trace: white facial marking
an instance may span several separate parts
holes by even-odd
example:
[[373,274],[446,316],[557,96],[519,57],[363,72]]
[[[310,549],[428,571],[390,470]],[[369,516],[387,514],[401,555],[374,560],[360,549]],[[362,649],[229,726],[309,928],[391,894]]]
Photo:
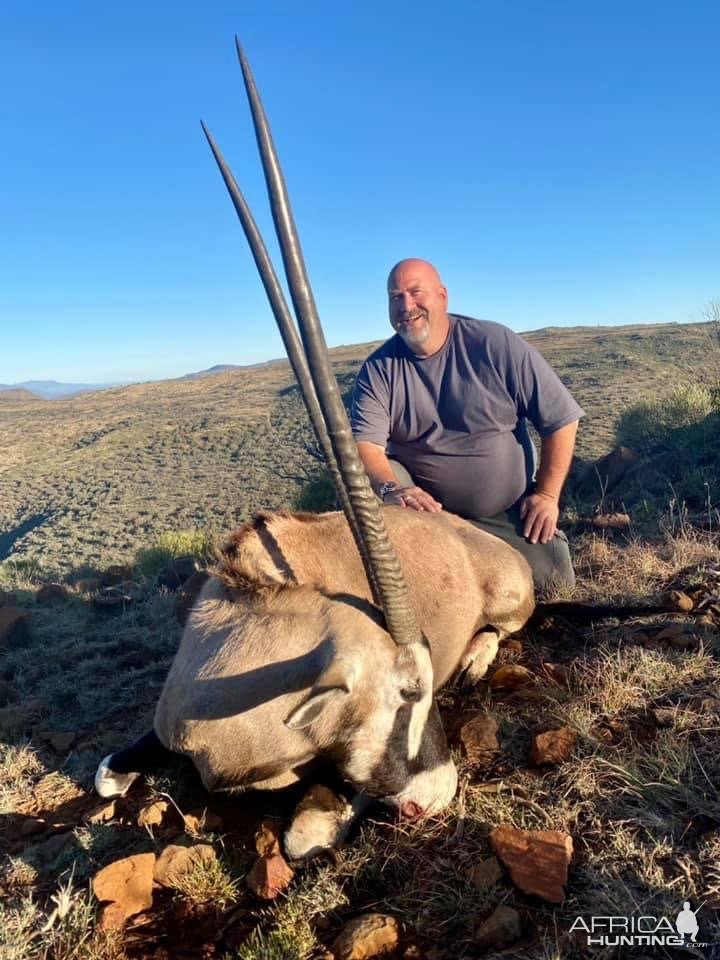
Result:
[[423,735],[432,704],[432,666],[428,649],[417,644],[416,658],[424,691],[422,699],[416,702],[412,708],[408,734],[408,756],[411,761],[416,758],[420,750]]
[[444,764],[433,769],[423,771],[413,777],[407,785],[397,796],[390,798],[390,802],[399,808],[405,803],[410,801],[418,805],[422,810],[424,815],[435,815],[447,807],[454,797],[457,787],[457,771],[451,759]]

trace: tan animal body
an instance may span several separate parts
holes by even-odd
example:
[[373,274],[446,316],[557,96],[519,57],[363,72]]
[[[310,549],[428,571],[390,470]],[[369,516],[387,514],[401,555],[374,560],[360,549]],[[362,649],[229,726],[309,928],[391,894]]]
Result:
[[[153,728],[166,748],[191,757],[209,790],[236,787],[281,787],[295,781],[314,758],[331,756],[349,780],[374,795],[411,799],[425,810],[438,806],[438,797],[418,798],[416,788],[397,789],[391,776],[396,715],[401,705],[402,671],[398,666],[398,649],[383,626],[382,614],[373,603],[365,574],[343,514],[266,514],[236,533],[223,547],[223,561],[197,599],[157,706]],[[483,627],[493,626],[495,634],[483,634],[482,673],[497,649],[498,638],[523,626],[533,609],[532,577],[524,558],[501,541],[452,514],[421,514],[398,507],[386,507],[383,512],[388,532],[399,557],[419,625],[429,644],[435,690],[459,667],[466,668],[477,655],[472,640]],[[315,692],[324,698],[309,724],[298,716]]]

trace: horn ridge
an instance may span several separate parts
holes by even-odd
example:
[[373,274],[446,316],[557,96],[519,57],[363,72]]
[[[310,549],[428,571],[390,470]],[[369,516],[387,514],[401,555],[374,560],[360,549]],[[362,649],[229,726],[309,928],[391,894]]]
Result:
[[[336,381],[329,363],[325,341],[309,282],[284,180],[270,130],[251,70],[236,36],[235,41],[268,190],[272,214],[281,250],[286,276],[315,390],[351,506],[348,516],[371,586],[377,589],[389,631],[396,643],[404,645],[422,640],[400,565],[384,525],[382,514],[358,455]],[[357,529],[353,529],[352,514],[357,517]]]
[[[299,385],[312,427],[317,438],[354,537],[361,547],[361,556],[365,546],[359,531],[357,518],[339,469],[300,338],[267,249],[248,205],[230,168],[205,123],[201,120],[201,126],[234,206],[249,245],[274,315],[292,368]],[[380,598],[374,576],[370,582],[376,602],[380,605]]]

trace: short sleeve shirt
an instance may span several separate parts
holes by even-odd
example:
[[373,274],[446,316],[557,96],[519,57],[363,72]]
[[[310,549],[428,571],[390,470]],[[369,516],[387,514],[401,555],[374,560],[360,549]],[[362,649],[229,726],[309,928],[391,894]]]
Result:
[[441,350],[429,357],[417,357],[396,334],[366,360],[358,375],[353,396],[352,425],[355,441],[368,441],[385,448],[389,457],[402,463],[417,483],[442,503],[445,508],[466,517],[494,516],[513,505],[528,490],[534,470],[534,453],[527,429],[528,420],[543,437],[580,418],[584,413],[554,371],[536,349],[503,325],[451,314],[449,335]]

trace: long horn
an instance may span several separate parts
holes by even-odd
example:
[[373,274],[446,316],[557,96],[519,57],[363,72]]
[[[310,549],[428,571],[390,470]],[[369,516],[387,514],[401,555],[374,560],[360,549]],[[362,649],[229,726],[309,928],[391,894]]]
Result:
[[404,645],[422,640],[400,565],[385,528],[380,507],[375,497],[358,454],[336,382],[329,363],[326,345],[308,278],[283,176],[268,124],[249,65],[236,38],[236,44],[266,180],[272,213],[281,249],[287,279],[309,365],[342,478],[353,506],[364,547],[358,543],[361,556],[370,558],[366,568],[370,584],[375,580],[388,629],[397,644]]
[[381,599],[372,567],[369,562],[355,512],[342,478],[315,389],[303,347],[267,249],[247,203],[231,171],[214,139],[205,124],[200,123],[236,211],[249,245],[274,315],[313,428],[340,499],[341,505],[361,552],[376,603],[381,604]]

